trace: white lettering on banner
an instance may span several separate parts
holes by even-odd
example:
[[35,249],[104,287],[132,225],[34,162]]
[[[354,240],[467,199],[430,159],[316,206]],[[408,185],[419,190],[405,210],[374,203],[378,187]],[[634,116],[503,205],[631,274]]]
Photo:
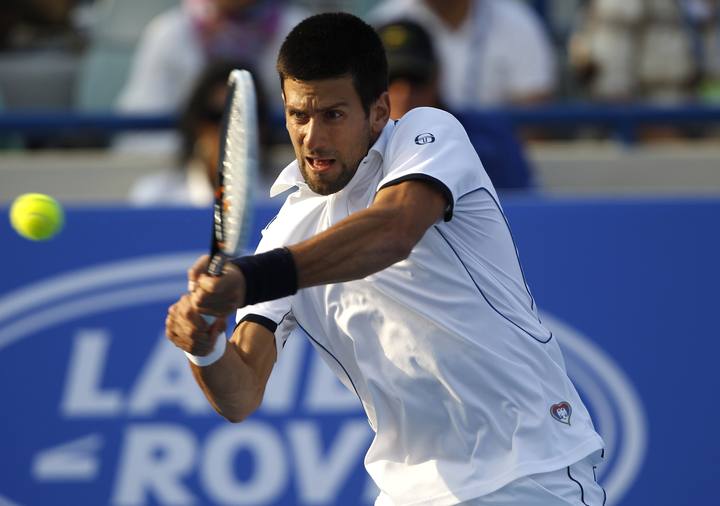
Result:
[[33,459],[32,474],[36,481],[90,481],[96,477],[99,469],[100,459],[98,454],[103,444],[103,437],[98,434],[93,434],[38,452]]
[[135,415],[153,415],[161,405],[169,405],[176,406],[182,409],[188,414],[202,414],[212,412],[212,408],[205,398],[195,381],[185,358],[168,340],[161,336],[140,373],[128,402],[129,413]]
[[143,366],[130,396],[126,399],[119,389],[103,389],[102,382],[107,363],[111,338],[106,329],[84,329],[77,332],[73,344],[61,407],[61,411],[65,417],[113,417],[122,413],[127,409],[132,415],[152,415],[162,406],[174,406],[191,415],[211,413],[212,409],[197,386],[183,355],[165,339],[161,337]]
[[[225,425],[214,431],[208,440],[201,464],[201,478],[208,494],[216,503],[252,505],[270,503],[283,493],[288,480],[287,460],[281,439],[271,427],[261,423],[247,421],[239,425]],[[253,474],[250,480],[239,481],[233,474],[233,461],[240,450],[246,450],[252,455]]]
[[64,392],[61,404],[61,413],[67,417],[108,417],[118,414],[122,409],[122,393],[118,390],[102,390],[101,383],[110,343],[110,338],[105,330],[95,329],[91,330],[78,330],[74,340]]
[[[189,415],[203,415],[212,413],[212,409],[197,385],[183,355],[161,335],[142,367],[129,394],[103,385],[112,339],[107,329],[81,329],[76,334],[73,342],[61,405],[63,415],[70,418],[91,417],[114,417],[125,413],[138,416],[152,416],[163,406],[174,406]],[[345,388],[316,354],[308,354],[309,345],[304,335],[298,334],[289,340],[270,378],[260,411],[266,414],[283,414],[293,411],[296,400],[300,398],[300,406],[311,413],[362,413],[361,404],[354,393]],[[308,379],[303,393],[299,392],[306,355],[308,360]]]
[[[129,506],[151,503],[181,505],[197,502],[186,481],[197,472],[203,492],[216,504],[252,505],[273,503],[286,493],[290,482],[291,462],[296,476],[298,502],[302,504],[332,504],[362,458],[372,434],[364,420],[349,419],[342,424],[327,447],[323,444],[320,425],[311,421],[294,421],[286,425],[288,446],[280,430],[264,422],[246,421],[241,424],[223,424],[209,432],[203,448],[198,448],[198,442],[194,433],[178,425],[157,423],[135,424],[128,427],[123,442],[112,500],[112,505]],[[240,452],[244,452],[252,462],[252,475],[241,479],[234,474],[236,460]]]
[[347,480],[354,467],[359,461],[358,457],[368,448],[371,433],[366,421],[359,420],[346,422],[334,438],[334,442],[327,454],[323,457],[320,427],[315,423],[306,421],[291,424],[288,429],[288,436],[294,450],[292,454],[298,479],[299,495],[302,504],[331,504],[342,486]]
[[131,425],[127,428],[117,475],[117,480],[112,499],[112,504],[126,506],[146,504],[150,495],[157,503],[178,505],[193,504],[196,500],[189,490],[181,481],[192,472],[195,463],[196,447],[196,438],[192,432],[177,425],[163,424],[148,424],[146,425]]

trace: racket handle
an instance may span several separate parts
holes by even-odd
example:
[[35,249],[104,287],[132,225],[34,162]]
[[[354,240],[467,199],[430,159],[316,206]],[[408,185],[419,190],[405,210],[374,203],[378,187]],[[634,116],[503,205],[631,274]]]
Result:
[[[223,272],[224,266],[228,259],[228,256],[221,252],[216,252],[218,253],[213,254],[208,265],[207,271],[209,275],[216,276],[221,276]],[[217,319],[215,316],[202,314],[203,318],[208,325],[212,325]]]
[[213,254],[208,265],[207,271],[209,275],[216,276],[220,276],[223,272],[224,266],[229,257],[221,252],[216,252],[218,253]]

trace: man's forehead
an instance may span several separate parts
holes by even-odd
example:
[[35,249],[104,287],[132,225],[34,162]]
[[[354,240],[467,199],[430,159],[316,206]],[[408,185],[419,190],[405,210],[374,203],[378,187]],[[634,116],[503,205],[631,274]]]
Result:
[[283,85],[283,93],[287,107],[302,107],[323,108],[339,104],[351,105],[355,103],[361,103],[350,75],[336,78],[305,81],[294,79],[286,79]]

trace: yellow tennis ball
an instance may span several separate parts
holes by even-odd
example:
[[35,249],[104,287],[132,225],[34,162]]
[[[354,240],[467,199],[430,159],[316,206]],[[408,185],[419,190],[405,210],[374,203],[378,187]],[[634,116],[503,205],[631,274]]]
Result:
[[45,194],[33,193],[29,193],[18,196],[13,203],[10,210],[10,220],[13,227],[20,235],[28,239],[37,241],[50,239],[62,229],[64,222],[64,213],[60,204],[53,198]]

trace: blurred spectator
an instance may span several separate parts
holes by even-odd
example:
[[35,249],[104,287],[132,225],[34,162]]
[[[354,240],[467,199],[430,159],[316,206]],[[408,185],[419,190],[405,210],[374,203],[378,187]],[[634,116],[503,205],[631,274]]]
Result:
[[[86,44],[86,31],[77,22],[77,13],[83,0],[1,0],[0,5],[0,97],[0,109],[66,109],[72,105],[74,83],[81,56]],[[0,140],[0,147],[31,149],[65,147],[65,139],[53,132],[33,132],[21,136],[4,134]]]
[[399,20],[376,28],[387,53],[389,76],[388,88],[391,108],[390,117],[396,119],[402,117],[405,113],[414,108],[424,106],[430,106],[444,109],[448,108],[442,103],[438,81],[440,71],[435,51],[429,34],[419,25],[413,21]]
[[[191,87],[207,62],[218,59],[247,61],[257,69],[257,75],[264,84],[270,107],[277,112],[282,109],[281,93],[275,69],[276,56],[283,39],[293,26],[306,17],[305,12],[280,0],[183,0],[181,5],[160,15],[150,22],[140,41],[128,80],[118,100],[118,109],[129,112],[175,113],[188,97]],[[173,149],[177,139],[143,135],[129,140],[126,136],[121,143],[126,148],[166,152]]]
[[80,0],[3,0],[0,4],[0,51],[12,51],[50,49],[57,50],[61,49],[77,51],[83,47],[85,41],[83,36],[77,29],[74,23],[73,15],[76,7],[80,4]]
[[[446,109],[438,84],[441,70],[430,36],[423,27],[413,21],[399,20],[376,28],[387,52],[389,71],[389,90],[391,110],[391,118],[400,118],[407,112],[416,107],[428,106]],[[470,139],[495,187],[499,189],[518,189],[531,187],[531,169],[523,152],[523,148],[510,127],[501,117],[467,118],[464,123]]]
[[443,67],[439,85],[444,98],[452,109],[461,110],[490,105],[531,104],[545,101],[552,97],[556,84],[555,54],[545,29],[535,12],[523,2],[516,0],[385,0],[368,15],[370,21],[377,25],[400,19],[416,21],[431,34]]
[[698,98],[704,101],[720,103],[720,0],[681,0],[681,4],[686,19],[691,29],[693,50],[699,70],[699,79]]
[[675,0],[592,0],[588,5],[576,30],[571,37],[569,50],[570,62],[579,83],[591,99],[614,102],[642,99],[655,102],[668,103],[683,101],[692,97],[698,70],[693,52],[692,37],[685,22],[680,3]]
[[[231,71],[236,68],[244,68],[253,72],[246,64],[234,62],[216,62],[210,64],[200,76],[195,85],[180,117],[179,132],[182,141],[178,156],[178,163],[175,169],[147,175],[136,181],[129,193],[129,199],[132,204],[143,206],[155,205],[208,206],[213,202],[213,190],[217,177],[221,123],[228,90],[227,79]],[[268,120],[267,107],[261,83],[256,75],[255,82],[257,96],[260,149],[260,166],[263,167],[264,155],[268,137]]]

